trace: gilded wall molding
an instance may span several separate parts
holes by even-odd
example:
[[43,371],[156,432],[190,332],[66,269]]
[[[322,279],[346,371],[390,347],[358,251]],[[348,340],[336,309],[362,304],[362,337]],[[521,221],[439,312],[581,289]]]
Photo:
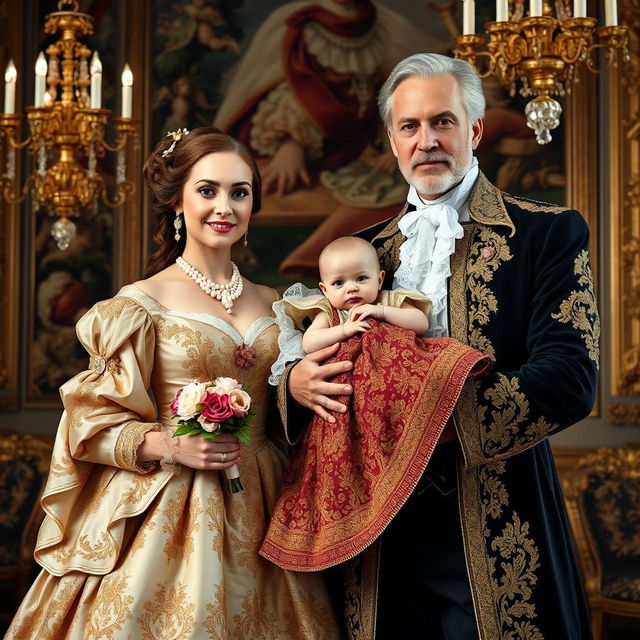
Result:
[[[610,270],[611,286],[611,393],[615,396],[640,396],[640,35],[640,0],[620,0],[619,7],[620,22],[629,26],[631,61],[609,71],[610,114],[609,127],[610,159],[609,168],[610,192],[609,215],[611,234]],[[609,409],[610,416],[624,415],[618,408],[614,413]],[[634,409],[629,406],[628,416],[634,415]]]
[[[11,205],[0,199],[0,283],[0,307],[3,311],[0,315],[0,388],[8,394],[0,398],[0,411],[15,411],[17,407],[16,395],[19,375],[19,324],[20,302],[18,272],[20,260],[19,223],[19,205]],[[8,60],[12,57],[18,69],[22,67],[22,52],[21,27],[23,7],[21,3],[0,0],[0,68],[5,70]],[[21,160],[18,156],[16,160],[16,175],[21,183]],[[0,148],[2,171],[4,168],[5,142],[1,141]],[[19,93],[16,97],[16,105],[19,110],[23,104]]]

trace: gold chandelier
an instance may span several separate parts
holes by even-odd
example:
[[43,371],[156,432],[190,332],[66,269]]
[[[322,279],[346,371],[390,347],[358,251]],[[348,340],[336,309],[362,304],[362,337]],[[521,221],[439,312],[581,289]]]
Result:
[[[49,59],[41,52],[36,63],[34,107],[26,107],[30,136],[21,142],[16,137],[21,129],[22,115],[14,113],[17,72],[12,60],[6,69],[4,113],[0,115],[0,139],[5,139],[6,165],[0,182],[4,199],[11,203],[21,202],[30,191],[35,207],[45,207],[56,219],[51,232],[60,250],[65,250],[75,235],[76,227],[70,218],[79,216],[83,210],[96,209],[99,199],[110,208],[119,207],[134,190],[133,182],[126,180],[125,147],[136,131],[136,124],[132,118],[132,93],[133,77],[127,64],[122,75],[122,117],[111,118],[116,139],[112,146],[104,139],[110,111],[101,107],[102,68],[97,51],[93,55],[90,69],[88,59],[92,52],[78,40],[93,33],[93,18],[80,12],[78,2],[60,0],[57,11],[46,16],[44,29],[47,34],[61,33],[60,39],[46,49]],[[15,183],[16,150],[24,148],[36,159],[34,173],[28,177],[21,190]],[[98,158],[104,157],[106,151],[117,153],[115,183],[112,189],[107,189],[107,178],[98,171]]]
[[511,0],[511,12],[509,16],[509,0],[496,0],[496,20],[485,24],[485,30],[488,36],[485,50],[485,34],[475,34],[475,0],[463,0],[463,34],[456,37],[454,55],[471,63],[482,78],[495,74],[514,96],[519,83],[519,93],[526,97],[535,96],[526,107],[527,123],[535,132],[538,143],[545,144],[551,140],[550,131],[558,126],[562,108],[552,95],[563,96],[570,91],[578,68],[582,66],[598,74],[596,55],[602,49],[609,65],[617,65],[619,55],[628,62],[628,28],[618,25],[616,0],[604,0],[605,26],[597,27],[597,19],[586,15],[586,0],[573,0],[573,11],[569,13],[567,0],[557,0],[553,3],[541,0],[529,0],[529,14],[525,17],[525,0]]

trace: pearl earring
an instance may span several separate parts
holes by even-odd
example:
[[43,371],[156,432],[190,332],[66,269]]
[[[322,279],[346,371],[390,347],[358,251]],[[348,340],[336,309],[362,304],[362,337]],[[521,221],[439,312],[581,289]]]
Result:
[[180,216],[182,212],[176,212],[175,218],[174,221],[174,227],[176,231],[176,232],[174,237],[176,242],[179,242],[181,237],[180,234],[180,230],[182,227],[182,220]]
[[245,249],[248,245],[248,230],[244,235],[244,244],[243,242]]

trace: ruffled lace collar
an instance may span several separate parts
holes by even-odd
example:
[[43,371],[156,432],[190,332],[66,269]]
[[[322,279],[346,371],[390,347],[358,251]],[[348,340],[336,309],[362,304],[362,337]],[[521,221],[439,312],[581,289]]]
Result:
[[395,274],[393,286],[417,290],[427,296],[433,304],[431,325],[427,335],[437,337],[448,334],[447,310],[447,280],[450,275],[450,256],[455,252],[455,240],[461,238],[464,232],[458,220],[464,212],[468,217],[467,203],[473,186],[478,176],[479,170],[477,160],[474,156],[470,169],[458,185],[436,200],[423,201],[412,185],[406,200],[417,208],[404,215],[398,223],[399,229],[406,239],[400,247],[400,266]]

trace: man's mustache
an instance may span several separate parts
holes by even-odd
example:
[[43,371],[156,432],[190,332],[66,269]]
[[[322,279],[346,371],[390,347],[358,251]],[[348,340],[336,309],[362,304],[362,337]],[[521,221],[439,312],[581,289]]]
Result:
[[451,158],[449,155],[441,152],[425,152],[417,158],[412,162],[412,169],[414,169],[419,165],[426,162],[444,162],[449,163]]

